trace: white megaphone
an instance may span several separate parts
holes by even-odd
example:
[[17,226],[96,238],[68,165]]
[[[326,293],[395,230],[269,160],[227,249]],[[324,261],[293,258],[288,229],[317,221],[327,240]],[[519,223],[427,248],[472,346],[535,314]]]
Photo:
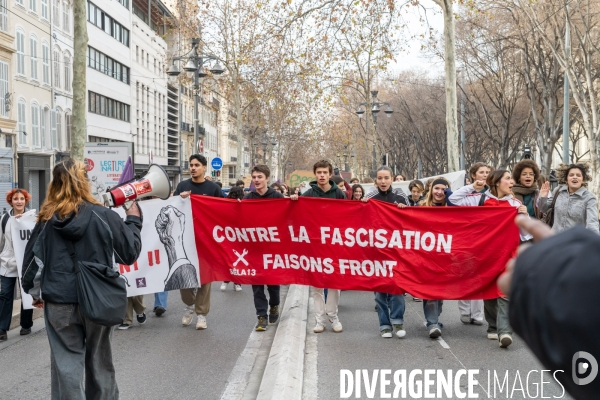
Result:
[[105,206],[112,207],[117,207],[125,205],[128,208],[126,204],[138,199],[149,197],[157,197],[164,200],[169,199],[171,192],[171,184],[168,176],[165,170],[159,164],[151,164],[145,176],[137,180],[125,183],[113,188],[109,192],[102,194]]

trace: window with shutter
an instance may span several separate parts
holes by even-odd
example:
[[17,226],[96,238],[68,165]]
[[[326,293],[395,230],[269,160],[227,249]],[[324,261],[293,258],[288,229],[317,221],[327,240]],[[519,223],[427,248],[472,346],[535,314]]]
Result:
[[70,111],[67,111],[65,115],[66,136],[67,147],[66,151],[71,149],[71,145],[72,125],[72,117],[70,113]]
[[57,111],[56,116],[56,147],[57,149],[61,147],[62,137],[62,113],[59,111]]
[[33,35],[30,39],[30,59],[31,75],[31,79],[36,80],[38,80],[38,70],[37,65],[38,67],[37,48],[37,40]]
[[66,33],[70,32],[70,10],[68,4],[68,2],[64,2],[63,5],[63,29]]
[[43,19],[48,20],[48,0],[41,0],[41,15]]
[[18,123],[17,128],[18,126],[19,140],[19,145],[23,146],[27,145],[26,137],[25,132],[26,134],[26,105],[24,100],[20,99],[18,103]]
[[39,106],[35,103],[34,102],[31,106],[31,114],[32,132],[33,146],[36,147],[40,147],[40,143],[39,120]]
[[59,62],[60,58],[60,54],[58,50],[55,50],[53,54],[53,58],[54,86],[59,89],[61,88],[60,81],[60,64]]
[[53,149],[57,149],[57,113],[55,110],[51,110],[50,114],[51,116],[51,145]]
[[8,26],[8,15],[7,4],[7,0],[0,0],[0,30],[5,31],[3,32],[8,32],[9,27]]
[[9,91],[8,63],[0,61],[0,115],[3,117],[8,118],[8,112],[6,109],[6,96]]
[[69,55],[65,53],[64,60],[64,88],[65,90],[70,92],[71,90],[71,60]]
[[25,47],[24,42],[25,36],[24,32],[18,30],[16,34],[17,54],[17,74],[21,75],[25,75]]
[[41,117],[41,147],[45,149],[47,148],[47,140],[49,128],[49,111],[48,107],[44,107]]
[[49,72],[50,74],[49,65],[49,48],[48,44],[44,42],[43,44],[42,42],[42,53],[43,75],[43,83],[46,84],[50,85],[50,79]]
[[59,0],[53,0],[53,23],[55,27],[59,27],[60,25],[60,15],[59,4]]

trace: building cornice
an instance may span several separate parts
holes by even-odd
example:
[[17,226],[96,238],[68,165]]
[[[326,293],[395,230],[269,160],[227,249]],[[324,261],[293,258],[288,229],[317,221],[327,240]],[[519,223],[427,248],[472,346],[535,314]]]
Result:
[[0,129],[4,129],[13,130],[16,128],[17,121],[15,120],[0,118]]

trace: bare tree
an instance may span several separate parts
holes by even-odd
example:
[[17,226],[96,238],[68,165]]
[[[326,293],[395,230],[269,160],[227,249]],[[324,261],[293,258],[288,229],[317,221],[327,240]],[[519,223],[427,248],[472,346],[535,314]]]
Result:
[[[600,73],[600,49],[597,45],[600,41],[600,33],[598,26],[600,19],[600,8],[597,3],[586,0],[547,0],[543,2],[533,3],[523,0],[514,0],[523,10],[530,23],[566,73],[568,77],[572,96],[581,117],[582,125],[585,130],[590,150],[590,160],[593,171],[598,171],[600,166],[600,116],[599,89],[597,83]],[[591,188],[596,194],[600,194],[600,174],[595,173],[593,177]],[[571,44],[566,43],[564,34],[566,28],[570,29]]]

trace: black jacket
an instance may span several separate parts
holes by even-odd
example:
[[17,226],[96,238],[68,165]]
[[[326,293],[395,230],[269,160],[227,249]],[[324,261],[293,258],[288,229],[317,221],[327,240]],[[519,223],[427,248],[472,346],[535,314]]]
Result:
[[600,314],[597,309],[600,302],[600,236],[582,227],[575,228],[551,237],[531,247],[518,257],[512,281],[509,312],[510,324],[516,333],[520,335],[547,369],[565,371],[556,373],[556,377],[570,394],[579,399],[596,399],[600,391],[600,376],[587,385],[576,385],[573,380],[573,358],[576,353],[582,351],[590,353],[600,364],[600,344],[597,333],[600,328]]
[[283,194],[271,188],[268,188],[264,195],[260,195],[257,191],[252,191],[248,193],[244,196],[244,200],[249,199],[257,199],[278,198],[284,198]]
[[38,222],[35,226],[26,247],[23,263],[22,285],[24,290],[36,299],[40,298],[51,303],[74,304],[78,303],[77,299],[75,270],[65,243],[68,240],[73,241],[78,260],[87,261],[106,265],[116,268],[116,263],[131,265],[137,260],[141,250],[141,239],[140,234],[142,223],[139,217],[128,216],[125,222],[113,211],[102,206],[85,203],[81,205],[77,215],[73,214],[60,221],[56,215],[46,222]]
[[327,192],[324,192],[318,185],[317,181],[313,181],[309,183],[310,187],[302,196],[307,197],[318,197],[322,198],[343,199],[347,199],[346,193],[337,187],[333,180],[329,180],[330,188]]
[[370,197],[370,199],[378,200],[390,203],[410,205],[409,201],[407,197],[404,193],[401,194],[391,188],[387,191],[383,192],[378,187],[376,190],[376,194]]

